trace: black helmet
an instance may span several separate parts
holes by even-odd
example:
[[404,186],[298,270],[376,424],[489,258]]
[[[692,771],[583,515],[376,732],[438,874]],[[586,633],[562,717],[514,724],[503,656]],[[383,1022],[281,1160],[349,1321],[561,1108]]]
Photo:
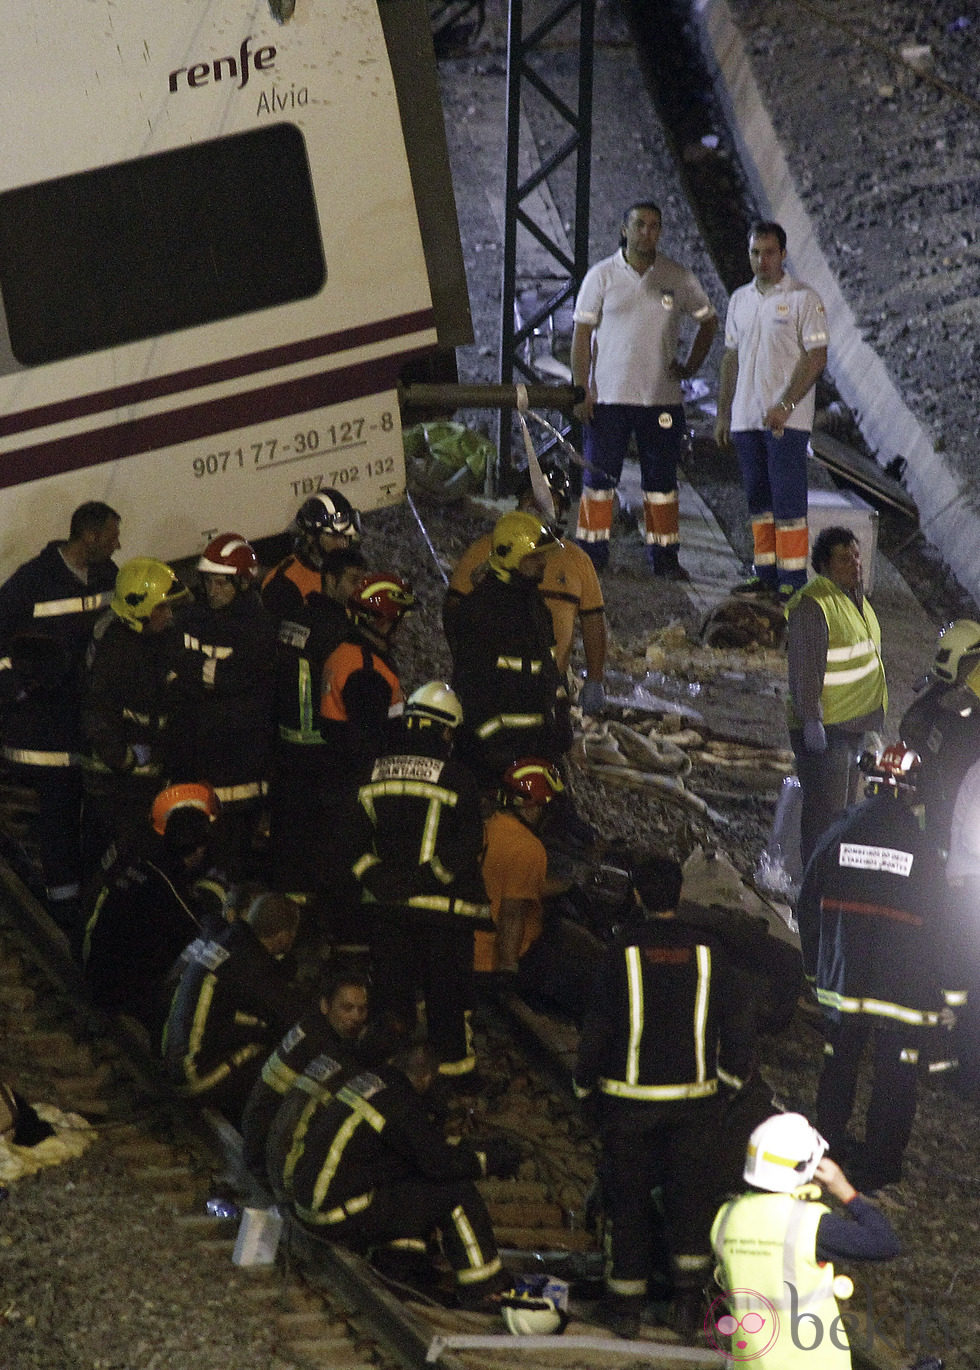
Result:
[[318,540],[321,534],[332,534],[347,538],[349,544],[360,540],[360,517],[358,512],[344,496],[335,490],[326,489],[311,496],[301,505],[293,522],[294,543],[296,551],[313,565],[314,569],[322,569],[323,551]]

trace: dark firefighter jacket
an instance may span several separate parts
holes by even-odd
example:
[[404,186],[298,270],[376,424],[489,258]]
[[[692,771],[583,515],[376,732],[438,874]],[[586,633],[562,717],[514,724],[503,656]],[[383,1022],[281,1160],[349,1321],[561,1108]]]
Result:
[[551,616],[534,583],[516,574],[506,583],[489,573],[459,605],[455,616],[453,686],[463,705],[464,721],[458,731],[465,742],[467,759],[472,745],[486,757],[493,757],[493,768],[502,770],[521,755],[541,755],[553,760],[556,750],[555,704],[561,681],[554,655],[554,637]]
[[681,1101],[714,1096],[720,1082],[737,1090],[751,1071],[754,1033],[752,1002],[742,995],[722,943],[710,933],[674,918],[648,918],[623,930],[606,952],[594,982],[591,1002],[583,1022],[574,1081],[576,1093],[582,1098],[596,1089],[612,1098],[649,1103]]
[[218,1084],[232,1068],[260,1056],[264,1058],[298,1016],[293,987],[282,968],[245,922],[235,922],[214,939],[193,944],[188,953],[188,961],[172,1000],[165,1030],[164,1051],[169,1077],[192,1094],[202,1093]]
[[3,698],[15,701],[5,712],[2,753],[10,760],[29,765],[64,765],[77,763],[82,743],[78,712],[84,659],[95,621],[111,601],[117,569],[112,561],[90,568],[87,581],[83,583],[66,564],[59,549],[66,543],[54,540],[36,557],[20,566],[0,589],[0,674]]
[[[156,634],[135,631],[110,610],[96,622],[86,658],[86,676],[82,707],[82,727],[91,746],[96,766],[116,772],[138,771],[143,774],[169,776],[171,735],[169,729],[173,699],[169,678],[172,628]],[[150,747],[150,763],[137,766],[131,749],[134,743]]]
[[869,1014],[882,1025],[896,1030],[937,1026],[942,1008],[955,1008],[965,1002],[951,928],[944,917],[942,868],[930,835],[924,833],[914,812],[906,803],[887,793],[850,808],[820,841],[805,875],[797,911],[806,973],[814,979],[817,997],[827,1017],[836,1022],[845,1014]]
[[330,654],[324,664],[319,708],[321,733],[331,750],[331,761],[342,768],[345,782],[366,780],[373,760],[386,749],[393,720],[401,716],[404,706],[404,697],[393,660],[373,645],[350,624],[344,639]]
[[[246,1162],[255,1173],[262,1172],[270,1127],[286,1097],[300,1080],[311,1087],[322,1085],[326,1074],[323,1063],[329,1060],[338,1070],[345,1064],[353,1065],[355,1043],[341,1038],[332,1028],[317,1004],[293,1025],[265,1061],[259,1078],[253,1087],[243,1114],[241,1127]],[[304,1074],[315,1060],[321,1062],[311,1075]]]
[[171,967],[184,948],[204,931],[208,911],[179,855],[167,849],[164,839],[154,839],[148,852],[133,859],[120,858],[110,870],[94,898],[86,926],[83,950],[84,976],[94,1001],[108,1013],[125,1012],[158,1031],[165,1015],[165,983]]
[[275,623],[255,592],[247,590],[217,612],[205,604],[196,604],[180,615],[172,641],[174,648],[174,780],[207,779],[214,785],[222,802],[252,799],[260,794],[271,760],[275,648]]
[[261,597],[264,605],[277,621],[294,614],[312,593],[320,592],[322,585],[322,577],[320,572],[307,566],[293,553],[280,562],[266,575],[261,588]]
[[[305,1150],[307,1137],[318,1110],[327,1104],[340,1084],[363,1069],[365,1064],[361,1060],[352,1065],[350,1056],[334,1055],[328,1051],[314,1057],[298,1075],[281,1100],[267,1130],[264,1155],[264,1176],[277,1199],[291,1198],[293,1174]],[[246,1151],[246,1158],[251,1166],[253,1153]],[[251,1138],[246,1137],[246,1146],[251,1145]]]
[[482,1178],[486,1172],[485,1158],[464,1142],[451,1146],[428,1114],[426,1103],[401,1071],[387,1064],[376,1071],[362,1070],[340,1085],[326,1102],[317,1107],[306,1131],[304,1148],[292,1174],[293,1203],[298,1216],[308,1222],[328,1225],[365,1209],[372,1203],[375,1189],[390,1183],[413,1179],[433,1182]]
[[404,730],[397,743],[397,750],[376,760],[369,781],[359,789],[359,803],[370,825],[371,845],[353,867],[370,899],[416,911],[419,918],[448,916],[465,920],[473,927],[493,928],[480,867],[484,839],[479,797],[474,779],[468,769],[444,755],[445,745],[429,730]]
[[320,731],[320,698],[324,664],[331,653],[343,640],[350,628],[350,622],[341,604],[315,591],[290,611],[279,623],[276,653],[276,714],[279,745],[320,748],[324,741]]
[[925,821],[937,846],[944,852],[949,849],[952,815],[960,785],[968,770],[980,757],[980,700],[968,689],[936,680],[911,703],[901,721],[900,735],[905,745],[918,753],[921,759],[916,798],[925,808]]

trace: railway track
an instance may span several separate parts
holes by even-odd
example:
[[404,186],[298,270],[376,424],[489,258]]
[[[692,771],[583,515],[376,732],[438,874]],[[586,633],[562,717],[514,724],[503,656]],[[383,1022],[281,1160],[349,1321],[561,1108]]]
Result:
[[[140,1036],[123,1022],[109,1021],[93,1008],[60,934],[31,890],[31,802],[27,793],[0,785],[0,828],[7,854],[0,863],[0,1073],[13,1073],[22,1092],[55,1105],[88,1147],[114,1192],[119,1224],[151,1225],[156,1249],[167,1252],[178,1285],[190,1269],[231,1290],[248,1326],[265,1327],[273,1367],[419,1366],[436,1362],[450,1370],[483,1370],[514,1354],[513,1340],[520,1341],[522,1365],[550,1364],[551,1340],[510,1339],[500,1318],[456,1312],[443,1300],[386,1281],[363,1260],[331,1244],[316,1243],[287,1222],[274,1266],[246,1267],[232,1263],[242,1210],[259,1201],[241,1163],[240,1138],[227,1123],[170,1097]],[[505,1132],[520,1140],[525,1156],[515,1181],[488,1180],[482,1184],[505,1262],[516,1273],[549,1273],[571,1284],[577,1336],[563,1339],[563,1363],[618,1366],[642,1353],[646,1365],[717,1364],[717,1355],[678,1345],[669,1331],[638,1346],[613,1339],[587,1317],[601,1288],[601,1255],[586,1222],[587,1195],[594,1174],[596,1146],[578,1115],[569,1087],[575,1031],[512,1000],[482,1014],[476,1033],[486,1085],[480,1094],[451,1101],[450,1130],[460,1133]],[[75,1188],[71,1166],[43,1172],[45,1181]],[[4,1360],[8,1370],[45,1362],[16,1359]],[[11,1306],[11,1328],[30,1315]]]

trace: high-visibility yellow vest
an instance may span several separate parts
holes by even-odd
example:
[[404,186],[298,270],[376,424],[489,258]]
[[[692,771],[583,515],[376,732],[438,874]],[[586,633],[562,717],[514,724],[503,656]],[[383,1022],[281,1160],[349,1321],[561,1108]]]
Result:
[[[817,1230],[821,1217],[831,1210],[825,1205],[788,1194],[751,1192],[721,1206],[711,1229],[711,1245],[720,1263],[715,1275],[728,1295],[727,1305],[738,1325],[731,1334],[731,1356],[734,1364],[747,1362],[766,1370],[849,1370],[851,1359],[846,1331],[833,1293],[834,1271],[832,1264],[818,1264],[815,1253]],[[724,1310],[715,1304],[713,1311],[716,1329]],[[720,1346],[724,1327],[715,1334]]]
[[[824,725],[836,724],[887,708],[887,689],[881,654],[881,635],[878,620],[867,598],[863,599],[863,609],[859,610],[854,600],[827,577],[815,576],[790,602],[786,610],[790,614],[803,596],[811,597],[822,610],[828,626],[828,649],[821,699]],[[802,726],[790,701],[788,707],[790,727]]]

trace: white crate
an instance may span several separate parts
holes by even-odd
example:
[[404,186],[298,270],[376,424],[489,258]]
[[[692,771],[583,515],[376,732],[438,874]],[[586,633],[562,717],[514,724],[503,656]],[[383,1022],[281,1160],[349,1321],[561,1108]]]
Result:
[[850,530],[858,541],[862,559],[864,590],[870,594],[874,586],[878,533],[878,511],[855,493],[845,491],[810,490],[808,498],[808,521],[810,551],[818,535],[824,528],[841,526]]

